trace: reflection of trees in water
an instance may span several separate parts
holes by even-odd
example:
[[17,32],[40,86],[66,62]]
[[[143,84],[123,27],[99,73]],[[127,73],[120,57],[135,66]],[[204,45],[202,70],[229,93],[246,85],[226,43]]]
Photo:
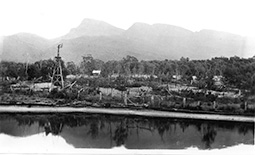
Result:
[[90,135],[92,135],[90,136],[94,139],[98,136],[99,130],[98,125],[98,121],[94,121],[96,122],[92,122],[90,125],[90,128],[87,134]]
[[[246,127],[248,126],[243,126],[241,125],[238,129],[238,133],[241,134],[246,135],[248,133],[249,129],[249,128]],[[252,133],[254,136],[254,129]]]
[[61,133],[65,124],[62,120],[55,119],[54,117],[50,117],[39,121],[39,126],[44,127],[45,133],[47,136],[50,133],[54,134],[52,135],[57,135]]
[[255,124],[253,123],[247,123],[249,124],[240,122],[236,123],[230,122],[226,122],[222,121],[224,122],[211,122],[211,124],[218,128],[222,128],[223,129],[232,131],[234,130],[238,130],[238,133],[241,134],[246,135],[250,130],[254,136],[254,130]]
[[193,121],[192,124],[197,130],[199,132],[203,135],[200,136],[202,136],[201,141],[205,144],[205,148],[207,149],[211,148],[211,144],[213,144],[215,140],[215,138],[217,134],[217,133],[216,129],[218,128],[216,124],[212,122],[209,123],[207,122]]
[[35,123],[35,120],[34,120],[27,116],[21,117],[19,116],[21,115],[17,115],[16,118],[17,121],[19,126],[27,125],[30,126]]
[[202,135],[203,133],[202,138],[202,142],[206,143],[205,144],[206,149],[211,148],[211,144],[213,144],[216,136],[217,134],[217,133],[214,127],[209,124],[203,124],[202,127]]
[[162,141],[164,142],[164,133],[168,131],[169,131],[170,127],[171,123],[170,125],[171,122],[165,119],[155,119],[154,122],[154,128],[156,128],[160,136]]
[[116,143],[116,146],[119,146],[124,145],[126,140],[128,136],[128,132],[127,119],[124,119],[124,120],[120,122],[120,124],[116,126],[116,129],[114,133],[113,139]]
[[210,122],[210,124],[211,124],[218,127],[219,128],[221,128],[229,130],[234,130],[235,128],[239,128],[240,127],[239,124],[240,126],[239,122],[237,126],[237,124],[235,125],[234,126],[232,122],[227,122],[223,121],[221,122],[217,121],[219,122],[214,123],[216,122]]
[[51,131],[50,129],[50,131],[53,135],[57,135],[61,133],[64,125],[63,123],[56,120],[49,120],[50,126]]
[[[155,118],[135,117],[118,116],[108,115],[99,115],[93,114],[89,115],[79,114],[53,114],[49,115],[10,115],[9,117],[15,118],[20,126],[26,125],[30,126],[35,123],[39,122],[39,127],[44,127],[46,135],[50,133],[57,135],[61,133],[64,126],[74,127],[85,126],[89,128],[87,134],[91,136],[94,139],[98,138],[99,133],[106,132],[109,136],[111,143],[111,147],[113,140],[117,146],[123,145],[129,136],[134,132],[139,140],[139,134],[145,131],[154,134],[154,133],[158,134],[163,142],[165,137],[173,134],[172,131],[176,133],[176,126],[179,126],[183,133],[189,131],[185,131],[189,126],[194,127],[201,135],[201,140],[205,145],[206,148],[210,148],[214,141],[217,134],[217,129],[236,130],[241,134],[245,135],[251,131],[254,136],[254,124],[250,124],[244,123],[241,126],[240,123],[226,122],[204,121],[199,121],[176,119]],[[168,135],[166,133],[167,131]]]
[[183,121],[179,123],[180,127],[181,128],[183,133],[185,132],[186,128],[188,128],[191,123],[190,123],[186,121]]
[[195,121],[192,123],[199,133],[200,131],[201,133],[202,128],[202,124],[204,124],[200,121]]
[[99,127],[101,131],[102,130],[105,128],[105,121],[104,120],[102,121],[101,119]]
[[[239,124],[238,129],[238,133],[241,134],[246,135],[250,130],[253,136],[251,137],[254,137],[254,134],[255,124],[253,123],[249,125],[249,126],[245,124]],[[254,138],[253,139],[253,144],[254,142]]]

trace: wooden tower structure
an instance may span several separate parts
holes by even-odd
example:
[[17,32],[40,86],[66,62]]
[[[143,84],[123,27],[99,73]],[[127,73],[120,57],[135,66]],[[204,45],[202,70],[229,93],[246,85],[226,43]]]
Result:
[[62,72],[61,59],[60,55],[59,54],[60,48],[64,47],[63,46],[63,44],[59,44],[58,47],[57,56],[55,58],[55,63],[53,71],[52,80],[52,84],[55,86],[59,87],[60,89],[64,88],[64,81]]

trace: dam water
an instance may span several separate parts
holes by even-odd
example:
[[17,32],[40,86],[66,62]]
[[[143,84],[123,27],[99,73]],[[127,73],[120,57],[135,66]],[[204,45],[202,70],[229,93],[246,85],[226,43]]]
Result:
[[240,144],[254,146],[254,123],[227,122],[223,121],[213,121],[182,119],[160,118],[136,117],[95,114],[82,114],[78,113],[72,114],[65,114],[0,114],[0,152],[6,148],[17,150],[27,147],[34,148],[53,148],[57,149],[68,148],[68,147],[76,149],[93,148],[101,148],[108,149],[121,146],[127,149],[165,149],[169,150],[176,149],[184,149],[194,147],[202,150],[213,149],[220,149],[229,147],[233,147]]

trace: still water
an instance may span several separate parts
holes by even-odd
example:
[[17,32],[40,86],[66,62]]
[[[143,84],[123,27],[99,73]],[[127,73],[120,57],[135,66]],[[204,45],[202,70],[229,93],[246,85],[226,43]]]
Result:
[[[119,146],[123,146],[128,149],[183,149],[193,147],[200,149],[218,149],[235,146],[241,144],[254,146],[254,123],[227,122],[181,119],[134,117],[91,114],[49,114],[45,115],[19,114],[0,114],[0,146],[17,148],[29,145],[31,147],[35,146],[46,147],[51,147],[94,148],[111,148]],[[26,139],[34,142],[27,144]]]

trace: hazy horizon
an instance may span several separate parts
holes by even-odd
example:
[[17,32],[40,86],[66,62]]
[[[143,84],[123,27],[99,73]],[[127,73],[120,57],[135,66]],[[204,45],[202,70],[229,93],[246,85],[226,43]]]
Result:
[[12,35],[25,33],[32,34],[39,36],[43,38],[51,40],[51,39],[55,39],[65,35],[71,31],[73,29],[78,27],[82,22],[82,21],[87,20],[92,20],[97,21],[104,22],[111,25],[112,26],[117,27],[115,28],[119,28],[125,31],[127,30],[135,24],[138,23],[142,24],[151,25],[149,26],[160,24],[164,25],[173,26],[179,27],[190,31],[193,32],[198,32],[204,30],[210,30],[220,32],[232,34],[237,35],[244,37],[248,37],[250,36],[246,36],[238,34],[225,31],[210,29],[200,29],[195,31],[178,25],[174,25],[163,23],[153,23],[151,24],[143,22],[138,22],[140,21],[134,22],[134,23],[130,25],[131,26],[125,29],[122,28],[107,22],[108,21],[104,21],[96,19],[89,18],[85,18],[81,20],[80,24],[76,25],[78,26],[72,27],[71,27],[69,31],[59,36],[57,36],[53,38],[47,38],[38,34],[34,33],[26,32],[24,31],[11,34],[7,35],[2,35],[5,36],[10,36]]

